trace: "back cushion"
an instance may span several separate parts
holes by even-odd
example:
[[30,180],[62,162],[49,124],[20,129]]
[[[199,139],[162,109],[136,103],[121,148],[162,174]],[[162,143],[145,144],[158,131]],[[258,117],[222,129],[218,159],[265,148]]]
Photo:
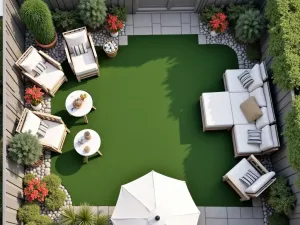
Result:
[[270,124],[274,123],[276,120],[275,121],[275,116],[272,102],[271,95],[269,87],[268,82],[266,82],[263,84],[263,88],[266,100],[267,107],[268,113]]
[[275,124],[271,126],[271,130],[273,142],[274,147],[279,147],[280,145],[278,133],[277,128],[277,127]]
[[264,92],[262,87],[260,87],[254,90],[255,91],[250,92],[250,96],[251,96],[255,97],[256,101],[260,108],[261,107],[265,107],[267,106],[265,97]]
[[73,49],[70,47],[74,46],[77,46],[81,44],[85,44],[87,48],[90,48],[90,45],[87,37],[87,33],[86,30],[82,30],[80,31],[64,35],[64,37],[68,46],[70,53],[73,54]]
[[246,193],[253,194],[257,193],[260,189],[264,187],[275,175],[275,172],[271,171],[272,172],[269,172],[265,174],[260,177],[249,187],[245,190]]
[[260,66],[260,70],[262,79],[264,81],[266,81],[268,77],[267,71],[265,65],[265,63],[263,62],[258,66]]
[[251,92],[255,90],[256,88],[264,86],[263,85],[263,83],[260,72],[259,64],[256,64],[251,70],[250,74],[252,78],[255,81],[248,87],[248,91]]
[[272,135],[270,126],[268,125],[266,125],[266,126],[262,128],[262,132],[261,136],[262,142],[260,145],[260,149],[261,151],[265,151],[270,149],[274,147]]
[[27,116],[26,116],[24,124],[21,131],[22,133],[29,132],[33,135],[36,135],[40,125],[41,121],[41,119],[33,113],[30,111],[28,111]]
[[267,108],[265,107],[261,107],[263,108],[260,108],[263,114],[263,115],[256,120],[256,128],[258,129],[262,129],[264,126],[269,125],[269,118],[267,112]]
[[35,72],[33,70],[39,62],[45,62],[45,61],[34,47],[31,52],[28,55],[20,64],[21,67],[28,73],[33,76],[35,76]]

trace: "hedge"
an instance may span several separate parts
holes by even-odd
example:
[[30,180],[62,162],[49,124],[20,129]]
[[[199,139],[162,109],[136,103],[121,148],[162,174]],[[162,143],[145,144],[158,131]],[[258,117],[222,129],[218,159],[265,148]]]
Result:
[[283,88],[288,90],[293,89],[300,89],[300,28],[299,24],[300,18],[300,0],[268,0],[266,10],[266,15],[269,21],[269,31],[270,35],[269,50],[269,54],[274,57],[274,61],[272,65],[274,76],[274,82]]

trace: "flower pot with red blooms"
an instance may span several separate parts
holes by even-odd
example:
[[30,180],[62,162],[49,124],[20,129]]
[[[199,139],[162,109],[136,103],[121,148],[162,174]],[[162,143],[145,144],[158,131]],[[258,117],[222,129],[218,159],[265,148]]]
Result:
[[47,197],[48,193],[48,189],[46,185],[46,183],[41,182],[40,179],[36,179],[34,178],[28,182],[24,190],[24,195],[25,193],[26,199],[30,202],[28,203],[37,202],[43,202],[45,201],[45,197]]
[[124,26],[122,21],[117,18],[119,17],[109,14],[106,21],[106,27],[112,37],[118,37],[119,31],[123,29],[123,25]]
[[32,88],[26,88],[25,93],[24,99],[25,99],[28,104],[31,104],[32,109],[36,111],[38,111],[42,109],[42,107],[41,102],[43,101],[43,97],[44,93],[42,91],[41,93],[41,88],[39,88],[34,85],[34,87]]
[[220,33],[222,33],[227,29],[228,25],[229,24],[227,20],[227,16],[223,13],[217,13],[216,15],[212,16],[212,18],[209,23],[209,24],[211,28],[211,36],[215,37],[216,36]]

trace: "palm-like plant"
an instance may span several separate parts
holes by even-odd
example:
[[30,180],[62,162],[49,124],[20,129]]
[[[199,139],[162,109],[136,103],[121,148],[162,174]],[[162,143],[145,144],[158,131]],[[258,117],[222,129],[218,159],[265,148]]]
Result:
[[86,203],[85,203],[81,205],[78,212],[76,216],[76,222],[75,220],[76,225],[93,225],[94,223],[94,216],[91,207]]
[[74,207],[70,206],[68,207],[63,209],[60,219],[60,224],[65,225],[74,225],[76,221],[76,216],[75,212]]
[[106,225],[110,224],[108,222],[108,215],[102,214],[97,214],[95,217],[94,225]]

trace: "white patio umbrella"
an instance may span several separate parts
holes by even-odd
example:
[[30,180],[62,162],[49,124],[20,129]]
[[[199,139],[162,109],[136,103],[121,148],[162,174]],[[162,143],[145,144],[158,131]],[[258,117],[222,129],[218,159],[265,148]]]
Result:
[[184,181],[179,180],[165,176],[154,171],[149,173],[134,181],[124,185],[122,185],[116,206],[111,218],[114,225],[197,225],[200,213],[192,198]]

